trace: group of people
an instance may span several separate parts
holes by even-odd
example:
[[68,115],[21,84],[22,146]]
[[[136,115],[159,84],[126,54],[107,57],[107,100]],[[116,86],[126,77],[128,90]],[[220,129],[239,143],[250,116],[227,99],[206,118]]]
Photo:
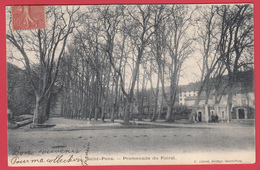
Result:
[[197,122],[201,122],[202,120],[201,113],[197,114],[197,112],[194,117],[194,121]]
[[[214,122],[214,123],[218,122],[219,117],[218,116],[217,114],[212,114],[211,117],[210,122]],[[197,114],[197,112],[194,116],[194,119],[192,119],[196,122],[201,122],[202,120],[201,114]]]
[[212,114],[211,117],[211,122],[218,122],[218,118],[219,118],[217,114],[216,115]]

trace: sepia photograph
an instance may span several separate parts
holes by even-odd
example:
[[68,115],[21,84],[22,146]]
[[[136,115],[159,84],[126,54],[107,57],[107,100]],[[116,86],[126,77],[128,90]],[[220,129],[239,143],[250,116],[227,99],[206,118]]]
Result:
[[6,6],[6,44],[7,114],[8,166],[13,167],[44,166],[148,165],[195,165],[252,164],[256,163],[255,128],[254,30],[254,5],[250,3],[234,3],[232,4],[170,4],[58,5],[35,6],[31,5]]

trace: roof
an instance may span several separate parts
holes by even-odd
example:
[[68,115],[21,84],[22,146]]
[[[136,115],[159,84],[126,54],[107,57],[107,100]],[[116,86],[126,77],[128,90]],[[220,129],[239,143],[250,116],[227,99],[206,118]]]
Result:
[[[246,93],[254,91],[254,70],[247,70],[249,71],[239,72],[238,71],[236,78],[235,77],[234,89],[233,93]],[[183,85],[179,86],[179,91],[183,92],[192,91],[198,91],[200,86],[200,82],[194,82],[196,83],[191,83],[187,85]],[[226,85],[227,87],[228,79],[228,75],[224,75],[222,76],[217,78],[211,79],[210,78],[209,85],[212,86],[211,89],[215,89],[216,82],[219,80],[221,80],[221,85],[223,89]],[[226,89],[225,88],[224,93],[225,95],[228,91],[228,89]]]
[[191,83],[187,85],[183,85],[179,86],[179,91],[185,92],[188,91],[198,91],[200,86],[200,82],[194,82],[196,83]]

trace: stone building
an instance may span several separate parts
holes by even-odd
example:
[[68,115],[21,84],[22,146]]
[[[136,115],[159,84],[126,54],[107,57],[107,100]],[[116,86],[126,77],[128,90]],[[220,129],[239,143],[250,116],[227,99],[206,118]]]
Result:
[[[255,104],[254,81],[254,74],[253,70],[249,70],[251,71],[241,72],[237,75],[235,84],[233,89],[232,104],[232,119],[254,119],[255,114],[254,109],[255,111]],[[223,120],[223,121],[228,119],[227,110],[228,109],[227,105],[228,97],[227,92],[228,88],[224,89],[220,95],[218,92],[218,96],[221,96],[219,102],[215,102],[217,93],[215,88],[214,90],[214,84],[211,84],[211,89],[207,104],[205,104],[206,95],[204,89],[201,95],[199,105],[195,107],[197,111],[196,120],[199,121],[207,121],[205,122],[211,121],[211,115],[217,115],[220,121]],[[193,107],[198,95],[199,83],[190,83],[190,84],[179,87],[178,97],[179,101],[179,105],[184,105],[189,107]],[[227,76],[222,76],[223,82],[222,87],[227,86]]]

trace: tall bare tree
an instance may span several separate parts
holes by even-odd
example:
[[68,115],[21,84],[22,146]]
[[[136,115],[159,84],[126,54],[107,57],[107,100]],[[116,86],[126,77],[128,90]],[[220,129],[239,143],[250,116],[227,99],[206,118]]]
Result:
[[[209,112],[208,101],[212,88],[212,82],[210,80],[215,78],[213,73],[217,71],[223,74],[223,70],[218,70],[224,66],[220,64],[219,50],[219,46],[218,42],[219,40],[217,36],[219,33],[217,29],[218,20],[217,13],[217,6],[209,6],[211,7],[199,8],[197,10],[199,15],[197,19],[198,35],[197,41],[200,47],[200,52],[202,57],[200,59],[199,64],[201,73],[200,78],[200,83],[196,99],[191,113],[190,120],[196,115],[197,107],[199,106],[201,99],[202,94],[204,96],[205,114],[205,118],[207,122],[209,119]],[[217,74],[220,76],[222,75]]]
[[193,41],[192,42],[192,37],[187,36],[187,33],[192,23],[192,12],[190,12],[189,7],[181,5],[174,5],[169,9],[170,14],[170,18],[166,27],[166,49],[167,51],[165,56],[163,57],[158,56],[157,61],[159,69],[162,75],[162,63],[166,63],[167,70],[169,70],[167,80],[168,78],[170,82],[169,93],[166,92],[165,87],[166,82],[161,75],[162,92],[165,102],[167,106],[167,110],[166,121],[169,122],[175,121],[173,119],[173,107],[175,102],[178,85],[181,68],[184,62],[189,56],[193,51],[192,45]]
[[228,121],[230,121],[232,117],[231,113],[232,109],[232,100],[234,83],[235,83],[238,71],[244,68],[249,65],[253,65],[253,56],[251,55],[253,50],[253,45],[254,41],[253,34],[253,10],[252,5],[248,4],[242,5],[224,5],[218,8],[218,14],[221,20],[221,24],[219,28],[221,32],[219,44],[220,48],[219,48],[221,60],[225,65],[228,72],[228,115]]
[[[47,8],[47,12],[46,13],[48,22],[47,23],[47,29],[42,30],[18,31],[13,31],[10,26],[6,36],[9,41],[15,46],[22,56],[25,64],[25,68],[27,73],[27,78],[30,82],[32,88],[35,94],[36,102],[35,106],[33,122],[36,123],[43,123],[45,118],[44,111],[45,104],[49,102],[52,91],[56,81],[59,69],[61,59],[63,55],[66,45],[68,37],[72,32],[76,25],[78,17],[76,13],[79,9],[79,7],[60,7],[52,6]],[[32,70],[32,62],[35,62],[35,59],[39,65],[38,73]],[[31,54],[36,56],[34,59],[29,57]]]

